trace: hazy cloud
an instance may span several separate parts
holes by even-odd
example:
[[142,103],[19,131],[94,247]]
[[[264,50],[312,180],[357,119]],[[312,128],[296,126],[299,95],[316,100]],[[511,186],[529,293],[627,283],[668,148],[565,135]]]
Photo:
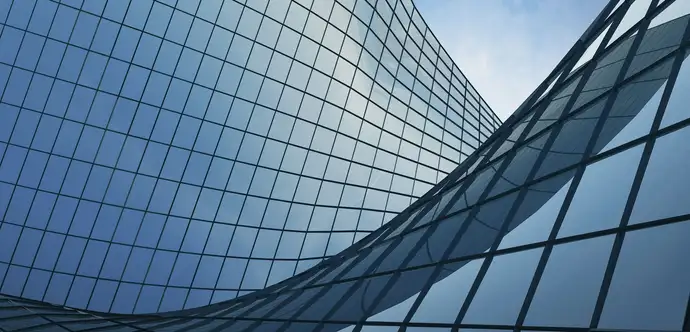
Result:
[[506,119],[548,74],[585,30],[608,0],[415,0],[416,5],[427,23],[446,50],[488,103],[502,119]]

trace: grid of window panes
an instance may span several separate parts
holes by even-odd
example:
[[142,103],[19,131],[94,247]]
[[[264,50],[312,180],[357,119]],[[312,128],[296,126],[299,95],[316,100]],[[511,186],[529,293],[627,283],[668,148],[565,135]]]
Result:
[[683,0],[650,0],[622,1],[612,0],[561,63],[527,101],[529,110],[508,121],[490,141],[426,195],[370,236],[305,273],[248,296],[225,303],[158,316],[100,316],[7,296],[0,299],[0,310],[8,327],[58,327],[68,331],[89,327],[94,330],[255,331],[354,331],[377,332],[402,331],[570,331],[690,331],[690,268],[687,263],[687,239],[690,235],[690,178],[686,169],[690,158],[690,99],[690,2]]
[[436,184],[478,147],[501,123],[434,38],[410,0],[235,1],[231,0],[2,0],[0,8],[0,293],[97,311],[152,312],[196,307],[245,294],[290,277],[345,249],[385,223]]

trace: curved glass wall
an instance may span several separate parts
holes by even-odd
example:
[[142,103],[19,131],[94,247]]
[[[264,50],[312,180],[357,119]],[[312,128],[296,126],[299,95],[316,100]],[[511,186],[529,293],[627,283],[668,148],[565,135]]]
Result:
[[202,306],[255,291],[297,274],[346,248],[384,224],[437,183],[486,140],[500,122],[433,37],[410,1],[351,1],[123,0],[97,1],[7,0],[0,3],[0,253],[0,293],[75,307],[122,313],[167,311]]
[[[297,276],[238,299],[194,309],[150,315],[116,315],[76,310],[4,295],[1,306],[3,329],[60,328],[64,330],[245,331],[362,331],[370,332],[427,331],[690,331],[690,271],[686,257],[690,223],[688,161],[690,130],[690,103],[687,96],[690,85],[690,7],[687,0],[611,1],[563,60],[508,121],[483,146],[430,191],[382,227],[344,251]],[[592,57],[582,60],[583,53]]]

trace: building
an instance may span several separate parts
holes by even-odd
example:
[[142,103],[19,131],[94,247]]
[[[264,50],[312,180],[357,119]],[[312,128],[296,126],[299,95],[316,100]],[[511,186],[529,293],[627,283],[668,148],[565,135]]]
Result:
[[500,122],[428,30],[411,1],[235,1],[231,0],[177,1],[69,1],[1,1],[0,76],[0,293],[100,312],[147,313],[193,308],[251,293],[297,274],[346,248],[377,229],[434,186],[488,138]]
[[3,328],[34,326],[76,328],[123,330],[284,331],[475,331],[690,331],[690,269],[687,263],[687,239],[690,234],[690,178],[687,173],[690,114],[687,92],[690,88],[690,3],[686,0],[612,0],[541,85],[481,147],[437,185],[385,225],[351,247],[293,278],[234,300],[189,310],[153,315],[112,315],[86,312],[8,296],[2,300]]

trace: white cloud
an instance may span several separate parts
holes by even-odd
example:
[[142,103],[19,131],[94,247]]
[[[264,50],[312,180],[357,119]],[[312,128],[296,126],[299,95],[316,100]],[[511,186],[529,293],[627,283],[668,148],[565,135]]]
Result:
[[605,0],[529,0],[496,0],[486,1],[464,0],[416,0],[415,3],[433,32],[460,68],[501,119],[507,118],[551,71],[595,17],[606,2]]

